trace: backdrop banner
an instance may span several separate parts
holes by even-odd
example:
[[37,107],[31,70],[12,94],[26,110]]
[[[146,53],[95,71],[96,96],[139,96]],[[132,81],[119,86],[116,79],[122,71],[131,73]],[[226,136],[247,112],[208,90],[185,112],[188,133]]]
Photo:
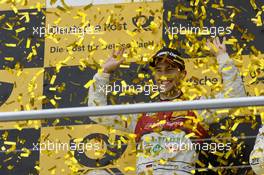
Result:
[[[165,42],[169,45],[184,49],[188,56],[184,56],[187,74],[182,87],[183,92],[192,100],[201,95],[212,95],[223,86],[215,58],[203,56],[198,39],[191,34],[181,33],[171,36],[168,31],[177,32],[175,27],[190,26],[186,21],[197,21],[202,26],[220,26],[228,32],[232,32],[227,38],[228,52],[240,71],[246,91],[248,96],[259,96],[264,94],[264,57],[261,53],[263,37],[261,26],[262,20],[261,4],[252,1],[234,2],[225,5],[222,0],[217,3],[210,2],[208,6],[200,1],[188,1],[188,6],[180,0],[176,1],[164,0],[165,1],[144,2],[120,0],[112,0],[107,4],[101,0],[96,1],[94,6],[93,2],[75,1],[53,1],[30,0],[10,1],[0,0],[0,112],[13,111],[64,108],[87,106],[88,100],[88,90],[94,76],[98,69],[109,56],[114,48],[121,46],[126,48],[125,61],[116,72],[110,78],[110,83],[133,85],[153,83],[153,76],[148,64],[153,54],[159,49],[161,44]],[[108,128],[92,121],[89,117],[81,117],[73,119],[66,118],[38,121],[0,122],[0,130],[0,174],[14,174],[18,175],[31,174],[82,174],[86,175],[101,172],[106,172],[113,175],[130,174],[135,174],[136,168],[136,146],[133,134]],[[212,136],[223,137],[227,136],[232,138],[233,151],[226,155],[216,152],[215,157],[205,156],[212,161],[219,161],[215,165],[228,166],[235,165],[248,165],[248,155],[254,144],[254,137],[247,140],[243,136],[255,136],[261,120],[258,116],[264,117],[263,109],[250,108],[243,111],[253,115],[243,118],[230,118],[211,126]],[[135,103],[146,103],[154,99],[158,95],[151,92],[147,95],[144,92],[137,94],[109,93],[108,105]],[[212,33],[201,34],[197,37],[209,38]],[[243,28],[239,22],[251,25]],[[199,162],[202,168],[207,166]]]
[[135,162],[136,154],[134,136],[131,134],[107,128],[100,125],[90,124],[92,125],[78,125],[63,127],[46,127],[42,128],[40,145],[37,146],[40,151],[40,175],[53,174],[88,174],[96,170],[100,170],[108,172],[111,174],[135,174]]

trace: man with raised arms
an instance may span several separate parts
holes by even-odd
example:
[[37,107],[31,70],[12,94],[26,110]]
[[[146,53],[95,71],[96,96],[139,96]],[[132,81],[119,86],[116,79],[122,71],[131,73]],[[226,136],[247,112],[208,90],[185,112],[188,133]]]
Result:
[[[137,174],[148,174],[149,170],[154,175],[167,175],[172,174],[183,175],[192,174],[195,169],[195,164],[198,157],[196,151],[192,149],[180,150],[172,150],[167,147],[172,140],[174,144],[184,143],[186,145],[191,145],[192,141],[185,135],[192,134],[196,138],[203,138],[207,136],[207,126],[214,122],[218,122],[218,118],[225,116],[217,115],[215,110],[204,110],[197,113],[192,111],[180,112],[167,111],[169,112],[146,113],[139,115],[134,115],[129,119],[130,123],[121,120],[120,116],[114,116],[102,118],[91,118],[101,124],[125,131],[133,132],[137,135],[136,139],[138,152],[137,161]],[[154,78],[157,85],[163,89],[159,95],[159,101],[179,101],[186,100],[186,96],[182,92],[180,86],[186,75],[185,65],[180,53],[174,49],[164,47],[153,56],[153,60],[150,64],[154,69]],[[212,53],[216,58],[222,78],[223,84],[221,92],[216,95],[215,98],[224,98],[225,93],[230,97],[235,97],[246,96],[245,90],[238,70],[233,61],[226,52],[225,39],[222,43],[217,36],[212,42],[208,40],[207,45]],[[94,78],[95,82],[89,89],[89,95],[88,106],[107,105],[107,96],[104,92],[99,91],[99,87],[108,85],[110,74],[115,71],[124,60],[123,54],[125,49],[122,49],[117,51],[113,51],[113,53],[103,66],[103,72],[95,74]],[[201,116],[203,120],[198,122],[197,118],[197,114]],[[170,139],[162,140],[161,137]],[[117,124],[116,120],[122,122]]]

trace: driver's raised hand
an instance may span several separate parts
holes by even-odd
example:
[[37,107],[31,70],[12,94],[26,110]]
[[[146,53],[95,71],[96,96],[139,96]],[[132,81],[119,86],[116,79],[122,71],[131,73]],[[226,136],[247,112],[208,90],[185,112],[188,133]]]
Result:
[[125,50],[126,49],[122,47],[117,50],[115,49],[114,48],[112,54],[106,61],[102,67],[103,68],[103,72],[106,73],[111,73],[115,71],[120,65],[121,64],[124,62],[125,58],[123,56]]

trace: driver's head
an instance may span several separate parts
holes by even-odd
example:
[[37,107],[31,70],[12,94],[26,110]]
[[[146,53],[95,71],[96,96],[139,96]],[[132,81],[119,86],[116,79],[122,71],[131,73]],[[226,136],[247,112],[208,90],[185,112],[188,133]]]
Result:
[[175,89],[175,88],[179,88],[180,82],[182,80],[183,80],[186,74],[184,61],[181,57],[181,55],[177,50],[169,48],[163,48],[157,52],[153,57],[153,58],[152,62],[150,62],[150,67],[151,65],[154,69],[154,77],[157,84],[160,88],[161,90],[161,84],[162,86],[163,92],[167,93],[168,92]]

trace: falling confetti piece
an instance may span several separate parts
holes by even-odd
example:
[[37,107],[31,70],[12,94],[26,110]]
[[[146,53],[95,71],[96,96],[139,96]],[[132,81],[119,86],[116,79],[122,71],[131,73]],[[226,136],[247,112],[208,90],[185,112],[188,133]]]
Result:
[[90,80],[83,86],[87,89],[97,80],[92,79],[94,80]]

